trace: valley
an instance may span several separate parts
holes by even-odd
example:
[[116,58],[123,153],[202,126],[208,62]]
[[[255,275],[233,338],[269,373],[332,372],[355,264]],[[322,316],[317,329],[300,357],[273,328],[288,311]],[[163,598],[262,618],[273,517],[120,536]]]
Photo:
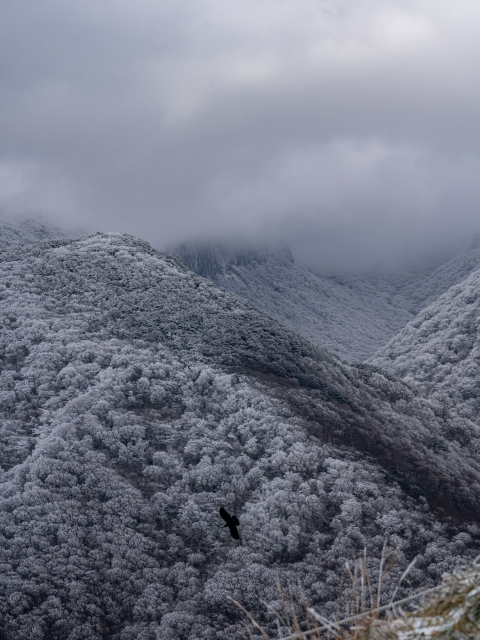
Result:
[[[367,549],[374,573],[386,538],[389,550],[398,549],[398,561],[383,595],[388,600],[405,566],[416,556],[416,567],[398,593],[407,594],[415,587],[435,584],[460,556],[473,557],[479,545],[480,455],[478,432],[471,428],[468,439],[455,438],[446,428],[441,406],[376,364],[352,364],[292,331],[249,301],[192,272],[175,259],[152,248],[148,243],[124,234],[99,234],[76,240],[56,240],[5,249],[0,255],[1,310],[0,373],[1,443],[0,561],[3,578],[0,588],[0,607],[4,638],[76,638],[240,639],[243,616],[226,597],[237,599],[275,634],[275,622],[259,601],[279,607],[275,576],[286,586],[301,583],[310,602],[326,615],[335,615],[344,560]],[[221,506],[239,517],[241,541],[232,539],[217,512]]]

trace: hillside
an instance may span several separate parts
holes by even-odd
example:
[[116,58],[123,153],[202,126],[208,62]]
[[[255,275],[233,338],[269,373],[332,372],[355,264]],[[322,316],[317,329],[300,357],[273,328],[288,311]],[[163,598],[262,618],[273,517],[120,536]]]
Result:
[[476,240],[471,248],[440,267],[426,265],[370,276],[347,276],[325,277],[314,274],[295,261],[287,248],[228,250],[217,245],[205,246],[185,244],[172,249],[172,254],[196,273],[251,301],[283,324],[315,343],[328,349],[353,362],[364,361],[371,357],[403,328],[423,307],[480,267],[480,245]]
[[480,370],[479,357],[480,351],[479,330],[480,322],[480,271],[477,270],[460,283],[454,286],[426,308],[375,356],[371,361],[405,380],[422,395],[436,404],[444,419],[444,429],[453,433],[457,432],[457,439],[468,440],[470,432],[476,436],[479,432],[480,391],[478,385]]
[[11,217],[0,213],[0,250],[7,248],[11,246],[40,243],[50,239],[67,239],[73,237],[78,237],[82,234],[71,230],[69,231],[59,228],[40,216]]
[[[368,546],[371,559],[378,557],[386,535],[391,548],[401,546],[394,581],[415,555],[420,556],[407,588],[432,584],[462,556],[474,555],[479,545],[480,460],[476,435],[466,446],[444,434],[442,418],[404,384],[373,366],[348,364],[281,325],[247,301],[194,274],[171,257],[154,250],[146,243],[121,234],[97,234],[86,239],[12,248],[0,253],[1,337],[0,407],[2,419],[2,465],[0,511],[0,622],[4,639],[82,639],[233,640],[241,637],[243,616],[226,598],[233,596],[274,630],[273,616],[265,615],[261,599],[280,607],[274,576],[279,575],[284,585],[301,583],[310,602],[326,615],[335,614],[344,559]],[[217,512],[221,505],[240,518],[240,543],[231,538]]]
[[431,273],[422,278],[417,282],[412,282],[402,283],[401,290],[403,296],[412,300],[411,310],[416,313],[423,308],[427,306],[453,286],[460,283],[464,280],[472,273],[480,268],[480,235],[477,235],[469,248],[446,263],[439,266]]

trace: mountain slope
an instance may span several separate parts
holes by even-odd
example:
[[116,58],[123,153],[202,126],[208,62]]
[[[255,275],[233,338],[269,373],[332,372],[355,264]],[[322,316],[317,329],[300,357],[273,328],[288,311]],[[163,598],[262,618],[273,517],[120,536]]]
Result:
[[439,266],[431,273],[417,282],[401,284],[400,294],[412,301],[411,309],[415,314],[423,308],[430,304],[454,285],[458,284],[464,280],[472,273],[480,268],[480,234],[474,238],[470,247],[446,263]]
[[65,239],[73,237],[79,237],[80,233],[73,231],[67,231],[53,225],[47,220],[39,216],[23,217],[15,218],[0,214],[0,250],[7,248],[11,246],[40,243],[50,239]]
[[291,329],[298,332],[313,342],[326,348],[351,361],[363,361],[371,357],[406,325],[420,309],[480,266],[480,248],[477,241],[471,248],[437,269],[427,266],[375,276],[340,276],[328,278],[316,275],[294,261],[289,251],[285,248],[230,251],[217,246],[182,245],[172,250],[173,255],[196,273],[237,294],[248,299]]
[[[226,597],[231,595],[274,629],[273,617],[263,612],[260,599],[279,607],[274,576],[279,575],[284,585],[301,580],[308,600],[325,613],[334,613],[344,560],[367,544],[373,557],[378,556],[385,536],[390,535],[389,549],[401,545],[396,579],[413,556],[419,555],[411,586],[430,583],[454,565],[456,557],[475,553],[479,535],[480,463],[474,447],[448,441],[432,408],[405,385],[372,366],[351,366],[282,326],[247,301],[215,286],[140,240],[118,234],[98,234],[87,239],[13,248],[0,254],[1,335],[0,342],[0,406],[2,422],[2,467],[0,510],[0,622],[5,639],[89,638],[184,640],[241,638],[241,617]],[[240,518],[240,545],[229,536],[217,511],[222,505]]]
[[375,356],[371,361],[399,376],[440,407],[446,423],[445,430],[458,431],[457,438],[468,438],[468,433],[478,434],[480,425],[480,391],[478,385],[480,370],[479,360],[480,352],[479,330],[480,324],[480,271],[477,270],[459,284],[454,286],[426,308]]

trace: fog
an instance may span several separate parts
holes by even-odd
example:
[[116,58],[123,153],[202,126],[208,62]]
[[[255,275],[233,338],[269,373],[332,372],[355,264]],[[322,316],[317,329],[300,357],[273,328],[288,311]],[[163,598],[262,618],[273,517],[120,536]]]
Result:
[[466,247],[480,227],[480,129],[477,122],[480,99],[480,6],[477,1],[337,0],[246,0],[240,4],[229,0],[151,0],[67,3],[56,0],[5,0],[0,7],[0,207],[11,213],[42,213],[58,224],[94,230],[129,232],[160,248],[187,240],[235,240],[246,242],[287,242],[298,260],[318,271],[358,271],[404,264],[424,258],[445,259]]

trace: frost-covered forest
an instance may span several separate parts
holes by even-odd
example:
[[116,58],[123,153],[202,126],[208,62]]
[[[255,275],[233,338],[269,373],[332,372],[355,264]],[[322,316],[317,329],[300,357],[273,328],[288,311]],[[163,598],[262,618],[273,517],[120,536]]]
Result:
[[384,367],[405,380],[420,394],[436,404],[442,413],[447,430],[457,433],[459,439],[465,438],[465,434],[478,434],[480,427],[480,390],[479,386],[480,372],[480,346],[478,333],[480,320],[480,271],[476,271],[459,284],[453,286],[443,295],[427,307],[376,355],[371,361]]
[[0,250],[16,245],[21,245],[38,243],[50,239],[66,239],[83,235],[79,232],[68,231],[52,224],[49,220],[37,215],[18,217],[10,216],[0,210]]
[[183,244],[171,249],[172,254],[196,273],[210,279],[220,286],[250,300],[273,317],[315,343],[336,353],[350,361],[359,362],[370,358],[413,319],[420,310],[480,267],[480,245],[478,237],[471,247],[444,265],[429,262],[406,269],[397,269],[390,272],[370,275],[339,275],[328,277],[317,275],[295,262],[287,247],[267,247],[231,249],[216,245]]
[[[432,585],[463,556],[476,555],[480,540],[480,434],[476,425],[459,426],[461,437],[449,430],[442,405],[424,398],[417,388],[370,364],[352,365],[307,341],[245,300],[196,275],[174,259],[127,235],[97,234],[85,239],[11,248],[0,253],[1,337],[0,345],[1,477],[0,518],[0,623],[5,640],[134,640],[236,640],[242,637],[242,615],[226,597],[232,596],[275,631],[273,615],[266,613],[260,599],[280,608],[275,578],[295,587],[299,580],[310,603],[327,615],[335,614],[344,561],[367,546],[372,569],[388,536],[388,549],[400,547],[399,562],[392,574],[392,585],[415,555],[420,559],[397,595],[406,594],[412,587]],[[241,541],[232,540],[218,513],[220,505],[239,517]]]

